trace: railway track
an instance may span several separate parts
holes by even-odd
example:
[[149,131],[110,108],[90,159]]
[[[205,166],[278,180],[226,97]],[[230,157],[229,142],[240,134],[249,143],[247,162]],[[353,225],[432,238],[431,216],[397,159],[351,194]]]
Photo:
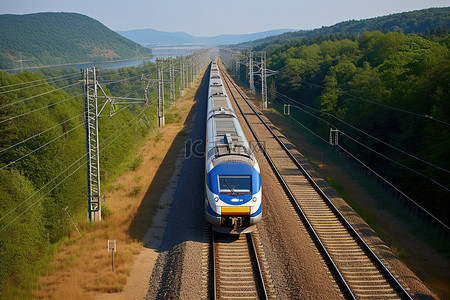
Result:
[[262,148],[267,159],[295,208],[323,256],[342,291],[347,297],[355,299],[413,299],[396,279],[342,215],[309,175],[298,161],[281,140],[274,132],[249,101],[243,92],[234,84],[222,67],[221,71],[230,99],[234,99],[235,103],[252,133]]
[[213,248],[213,256],[214,294],[213,299],[268,299],[263,277],[256,250],[252,237],[250,233],[237,235],[226,235],[212,232]]

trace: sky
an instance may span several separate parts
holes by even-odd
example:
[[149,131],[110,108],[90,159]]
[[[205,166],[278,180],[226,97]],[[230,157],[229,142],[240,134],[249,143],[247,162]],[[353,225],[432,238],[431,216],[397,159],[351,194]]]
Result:
[[443,7],[450,6],[450,0],[0,0],[0,14],[24,14],[40,12],[75,12],[94,18],[113,30],[128,30],[150,28],[170,32],[183,31],[196,36],[211,36],[227,34],[252,33],[275,29],[313,29],[333,25],[339,22],[353,19],[358,20],[396,13],[433,7]]

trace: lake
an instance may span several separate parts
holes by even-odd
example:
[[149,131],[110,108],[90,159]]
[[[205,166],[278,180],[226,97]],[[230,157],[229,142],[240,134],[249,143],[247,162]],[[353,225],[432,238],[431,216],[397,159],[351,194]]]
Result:
[[[197,46],[185,47],[186,46],[181,47],[173,46],[167,47],[161,46],[163,47],[158,47],[152,48],[153,57],[149,58],[128,60],[118,61],[104,62],[84,63],[67,65],[63,65],[43,67],[23,68],[24,71],[34,71],[40,69],[67,69],[65,70],[78,69],[76,70],[87,68],[100,67],[105,70],[108,69],[117,69],[125,67],[134,67],[139,66],[148,61],[155,62],[156,58],[165,57],[173,57],[187,54],[194,51],[198,50],[205,49],[204,47],[195,47]],[[20,72],[20,69],[12,69],[8,70],[4,70],[10,73],[16,73]]]

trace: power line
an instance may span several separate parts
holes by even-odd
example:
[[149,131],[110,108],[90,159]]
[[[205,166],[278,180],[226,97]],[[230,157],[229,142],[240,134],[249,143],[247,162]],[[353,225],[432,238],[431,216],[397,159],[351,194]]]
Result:
[[50,144],[56,140],[64,136],[83,125],[85,124],[83,123],[81,124],[80,124],[66,132],[56,137],[50,141],[39,147],[28,153],[13,161],[9,163],[4,166],[0,167],[0,170],[4,169],[23,159],[27,157],[33,153],[37,151]]
[[[5,91],[0,92],[0,94],[4,94],[8,93],[15,92],[23,90],[30,88],[36,87],[44,85],[50,85],[53,83],[64,80],[68,80],[74,78],[79,77],[79,74],[68,74],[71,75],[71,76],[67,78],[63,78],[56,80],[52,80],[52,83],[47,82],[47,81],[45,82],[33,85],[19,88]],[[4,88],[3,86],[0,88]]]
[[14,208],[10,210],[10,211],[0,218],[0,222],[1,221],[10,214],[21,206],[30,199],[34,197],[36,195],[51,183],[72,167],[78,162],[84,158],[85,158],[85,154],[82,155],[82,156],[75,161],[68,167],[62,171],[56,176],[48,182],[42,187]]
[[339,129],[339,133],[340,133],[356,143],[369,150],[386,159],[410,171],[414,173],[430,180],[439,186],[447,191],[450,191],[450,189],[441,184],[432,178],[426,175],[406,166],[382,154],[359,141],[353,138],[344,132],[340,130]]
[[394,146],[380,139],[373,136],[354,126],[332,114],[328,112],[324,112],[297,101],[285,95],[278,92],[275,93],[280,96],[283,97],[289,101],[303,106],[316,112],[327,115],[344,124],[373,139],[406,155],[421,162],[437,169],[443,171],[447,173],[450,173],[450,171],[443,168],[420,158]]
[[123,79],[106,81],[102,81],[98,80],[98,83],[101,84],[112,84],[122,82],[129,81],[135,78],[140,78],[141,76],[142,75],[137,75],[135,76]]
[[[351,137],[343,131],[338,128],[336,129],[339,129],[339,133],[340,133],[362,146],[379,155],[388,160],[396,164],[425,178],[433,182],[439,186],[447,191],[449,191],[449,189],[434,179],[426,175],[412,169],[392,159],[387,157],[366,145],[362,143]],[[295,105],[292,105],[291,107],[300,109],[301,110],[328,124],[329,124],[327,121],[319,117],[314,115]]]
[[[51,183],[54,181],[64,173],[74,166],[74,165],[79,162],[87,156],[84,154],[75,161],[68,167],[61,172],[32,195],[27,198],[14,208],[10,210],[10,211],[0,218],[0,222],[6,217],[40,192]],[[44,194],[44,195],[34,202],[22,212],[0,230],[0,232],[2,231],[16,220],[25,213],[42,199],[48,194],[52,191],[71,176],[82,167],[84,166],[84,161],[80,166],[67,176],[60,182]],[[113,136],[116,137],[112,140],[102,148],[101,147],[100,152],[104,151],[107,148],[122,134],[126,131],[124,131],[116,136],[116,132],[117,132],[136,119],[143,115],[145,109],[142,109],[141,113],[132,119],[123,124],[123,125],[110,135],[103,141],[101,145],[102,145],[109,139]],[[138,120],[131,125],[129,127],[136,124]]]
[[84,163],[82,164],[70,174],[57,184],[51,189],[47,192],[41,197],[33,203],[17,216],[0,230],[0,232],[2,231],[20,217],[47,195],[51,192],[66,180],[70,177],[76,172],[84,166]]
[[[110,142],[105,146],[103,146],[104,144],[105,142],[113,136],[119,131],[124,128],[127,124],[133,121],[139,117],[143,114],[145,109],[142,109],[141,113],[132,119],[123,124],[120,128],[116,129],[113,133],[103,140],[100,144],[104,148],[100,148],[100,152],[104,149],[105,149],[113,142]],[[118,135],[117,135],[115,139],[111,140],[113,141],[117,139],[116,138],[122,134],[123,132]],[[137,121],[136,122],[137,124]]]
[[62,103],[75,98],[82,95],[83,94],[79,94],[69,98],[50,104],[47,106],[36,109],[28,112],[11,117],[7,119],[3,120],[0,121],[0,124],[5,122],[10,121],[17,118],[22,117],[29,114],[45,109],[55,105],[58,104]]
[[289,116],[290,118],[298,124],[302,126],[305,130],[309,131],[311,134],[315,135],[315,136],[323,141],[328,144],[329,143],[328,141],[317,134],[305,125],[294,118],[290,115]]
[[33,96],[13,102],[5,104],[1,106],[0,105],[0,109],[13,105],[27,101],[44,95],[48,94],[68,88],[82,83],[80,82],[76,82],[78,83],[71,84],[60,88],[56,88],[52,90],[42,93],[38,95]]
[[[390,106],[370,100],[357,96],[351,94],[340,89],[333,88],[332,91],[336,91],[352,98],[366,102],[379,106],[389,109],[412,115],[418,117],[420,117],[428,119],[445,125],[450,126],[450,123],[437,119],[432,116],[413,112],[394,107]],[[324,89],[329,89],[327,87],[312,83],[303,80],[299,80],[300,82],[305,83],[312,86]]]
[[83,115],[85,114],[83,113],[81,113],[56,125],[52,127],[38,133],[28,138],[17,143],[6,148],[0,150],[0,154],[1,153],[15,147],[28,141],[42,134],[58,127],[65,123]]
[[[57,184],[29,206],[17,216],[2,228],[1,227],[0,232],[6,228],[16,220],[30,210],[34,206],[42,199],[57,187],[70,177],[81,168],[85,164],[81,164],[81,165]],[[84,155],[74,162],[71,165],[61,172],[32,195],[23,201],[17,206],[0,219],[0,221],[2,220],[20,207],[40,192],[64,173],[85,157],[85,153]],[[144,114],[144,109],[142,109],[142,112],[132,119],[128,121],[119,128],[112,134],[105,139],[102,143],[103,144],[113,136],[115,135],[115,138],[113,139],[100,150],[104,150],[112,144],[124,131],[116,136],[116,132],[123,129],[127,125]],[[59,136],[23,156],[8,164],[0,168],[1,170],[28,156],[51,143],[62,136],[63,136],[83,125],[85,123],[82,123],[62,135]],[[55,128],[60,125],[67,121],[69,121],[80,116],[85,113],[83,113],[45,130],[29,138],[7,148],[0,150],[1,153],[23,143],[43,133]],[[69,98],[53,104],[52,105],[71,99]],[[130,93],[137,92],[135,90]],[[137,122],[129,126],[135,125]],[[72,98],[77,97],[73,96]],[[39,110],[44,108],[40,108]],[[32,112],[28,112],[27,114]]]
[[386,179],[379,174],[361,161],[357,158],[351,153],[340,145],[336,145],[348,155],[367,169],[374,174],[383,181],[413,204],[428,215],[442,226],[448,230],[450,229],[449,226],[448,226],[439,219],[416,202],[396,187]]
[[[35,83],[35,82],[51,80],[58,79],[62,77],[74,75],[72,74],[63,74],[65,75],[55,76],[57,77],[52,77],[41,79],[30,81],[13,84],[2,86],[0,86],[0,89],[7,88],[7,87],[11,87],[19,85],[23,85],[31,83]],[[74,73],[78,76],[80,75],[78,73]]]

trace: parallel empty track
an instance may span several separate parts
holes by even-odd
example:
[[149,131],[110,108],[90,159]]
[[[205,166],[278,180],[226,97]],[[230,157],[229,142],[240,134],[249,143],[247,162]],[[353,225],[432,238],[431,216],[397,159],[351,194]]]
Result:
[[266,291],[254,245],[250,233],[237,235],[226,235],[217,233],[213,233],[214,275],[215,299],[267,299]]
[[283,143],[260,116],[261,113],[256,110],[246,98],[243,92],[236,86],[222,69],[221,74],[227,88],[230,100],[234,100],[253,134],[263,149],[265,155],[303,221],[306,225],[313,239],[330,267],[331,272],[336,279],[344,294],[351,298],[358,299],[412,299],[400,284],[352,227],[304,169]]

